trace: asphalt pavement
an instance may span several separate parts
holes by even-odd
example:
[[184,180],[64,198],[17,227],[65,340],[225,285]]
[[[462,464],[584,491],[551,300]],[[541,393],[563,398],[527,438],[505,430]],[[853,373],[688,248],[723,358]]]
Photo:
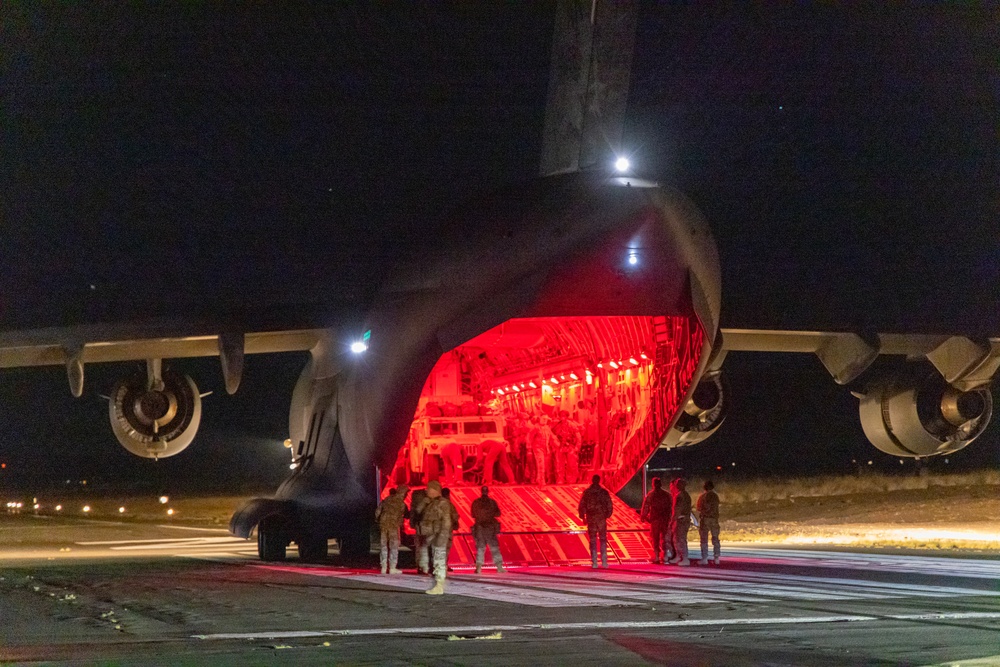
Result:
[[363,565],[301,564],[293,556],[283,564],[257,562],[255,546],[219,530],[79,519],[0,515],[0,660],[14,664],[225,665],[323,664],[536,665],[1000,665],[1000,559],[898,554],[886,551],[862,553],[727,547],[719,566],[624,565],[600,570],[582,567],[512,569],[508,574],[452,572],[444,597],[425,596],[430,580],[411,571],[390,577]]

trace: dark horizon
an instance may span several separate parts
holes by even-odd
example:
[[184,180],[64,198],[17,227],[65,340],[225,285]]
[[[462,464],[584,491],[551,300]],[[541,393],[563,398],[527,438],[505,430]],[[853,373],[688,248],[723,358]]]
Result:
[[[5,329],[254,306],[278,309],[365,304],[391,257],[433,233],[444,214],[475,192],[491,191],[536,175],[548,75],[553,3],[534,3],[527,8],[496,4],[456,9],[417,6],[396,12],[341,6],[286,9],[186,5],[18,8],[5,12],[3,148],[0,326]],[[639,169],[679,187],[699,206],[713,229],[722,259],[723,326],[1000,335],[1000,178],[996,11],[962,7],[785,8],[733,11],[644,3],[640,18],[624,141]],[[202,431],[188,451],[157,463],[132,458],[114,442],[101,394],[134,365],[88,366],[85,398],[71,399],[62,367],[2,371],[2,485],[26,468],[56,479],[108,477],[128,486],[150,477],[275,480],[284,474],[287,452],[244,454],[286,437],[288,399],[305,356],[251,357],[238,396],[225,396],[217,360],[174,360],[208,392]],[[886,470],[911,468],[867,444],[857,419],[857,401],[812,356],[731,354],[725,364],[732,402],[727,422],[711,440],[677,456],[695,471],[734,461],[741,472],[838,471],[852,458]],[[1000,437],[995,426],[946,465],[964,467],[1000,466]]]

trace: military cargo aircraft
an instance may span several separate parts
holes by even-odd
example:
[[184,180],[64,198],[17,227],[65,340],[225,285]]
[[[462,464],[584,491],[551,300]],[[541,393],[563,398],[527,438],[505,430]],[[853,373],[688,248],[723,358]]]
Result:
[[[311,355],[291,395],[288,432],[294,455],[293,471],[272,497],[252,501],[235,512],[230,531],[246,538],[256,532],[261,559],[280,560],[293,541],[304,560],[324,557],[329,537],[338,539],[342,552],[367,551],[370,515],[378,496],[394,481],[421,484],[467,466],[488,442],[503,441],[514,477],[503,482],[527,486],[578,483],[599,472],[611,490],[620,490],[658,449],[697,445],[721,427],[728,408],[722,373],[729,352],[807,352],[817,356],[837,383],[850,386],[859,398],[859,416],[868,439],[881,450],[900,457],[926,457],[959,451],[978,437],[990,421],[993,401],[988,387],[1000,365],[1000,340],[897,332],[768,331],[719,328],[723,302],[718,251],[708,223],[690,200],[667,184],[645,178],[601,142],[620,133],[629,62],[621,56],[635,11],[624,3],[563,2],[558,15],[541,177],[515,185],[490,197],[469,203],[452,215],[449,232],[412,247],[377,279],[377,289],[337,325],[318,327],[291,320],[254,329],[234,321],[156,321],[15,331],[0,333],[0,367],[63,365],[74,397],[83,394],[86,366],[107,361],[145,360],[146,374],[121,379],[110,394],[107,414],[118,442],[136,457],[161,458],[179,454],[194,442],[202,417],[201,395],[194,379],[165,368],[164,360],[218,355],[228,393],[238,390],[246,354],[306,351]],[[544,447],[548,462],[556,459],[551,440],[540,444],[523,433],[525,419],[539,426],[561,419],[566,411],[582,432],[571,472],[542,473],[533,448]],[[901,359],[890,372],[867,373],[881,354]],[[456,464],[443,451],[454,441],[460,449]]]

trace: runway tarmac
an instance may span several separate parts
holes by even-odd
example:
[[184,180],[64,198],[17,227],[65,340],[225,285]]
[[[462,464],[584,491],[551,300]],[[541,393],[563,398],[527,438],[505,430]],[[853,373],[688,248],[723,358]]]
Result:
[[443,598],[425,596],[428,579],[412,574],[384,576],[367,569],[297,563],[263,564],[256,560],[256,546],[214,530],[67,519],[51,520],[0,516],[0,661],[19,664],[345,664],[807,665],[1000,665],[1000,559],[724,547],[722,565],[684,568],[649,565],[621,566],[605,570],[577,567],[516,569],[506,575],[453,573]]

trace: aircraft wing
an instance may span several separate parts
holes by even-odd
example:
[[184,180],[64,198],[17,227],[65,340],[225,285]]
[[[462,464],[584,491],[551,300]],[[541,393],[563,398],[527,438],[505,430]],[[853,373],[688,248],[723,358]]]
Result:
[[720,356],[714,361],[715,367],[719,367],[725,354],[731,351],[763,352],[815,353],[838,384],[850,383],[866,370],[879,355],[901,355],[912,359],[927,358],[949,384],[965,392],[988,384],[1000,367],[1000,337],[976,340],[962,336],[915,334],[878,334],[866,335],[839,332],[720,329],[722,342]]
[[228,393],[233,393],[239,385],[244,354],[271,353],[311,350],[328,331],[315,328],[254,332],[208,331],[206,326],[194,323],[156,322],[114,325],[82,325],[0,333],[0,368],[52,365],[66,365],[73,394],[79,397],[83,388],[83,366],[88,363],[95,363],[139,360],[221,356]]

